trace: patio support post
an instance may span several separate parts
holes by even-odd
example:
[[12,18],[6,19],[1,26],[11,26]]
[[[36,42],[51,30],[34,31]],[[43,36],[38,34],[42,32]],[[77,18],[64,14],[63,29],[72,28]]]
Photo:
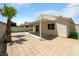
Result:
[[40,17],[40,38],[42,38],[42,23],[41,18],[42,20],[42,14]]

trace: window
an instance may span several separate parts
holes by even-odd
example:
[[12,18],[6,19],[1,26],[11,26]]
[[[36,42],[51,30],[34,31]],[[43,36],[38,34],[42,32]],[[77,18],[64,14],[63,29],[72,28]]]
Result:
[[48,29],[50,29],[50,24],[48,24]]
[[54,30],[55,28],[55,24],[48,24],[48,30]]

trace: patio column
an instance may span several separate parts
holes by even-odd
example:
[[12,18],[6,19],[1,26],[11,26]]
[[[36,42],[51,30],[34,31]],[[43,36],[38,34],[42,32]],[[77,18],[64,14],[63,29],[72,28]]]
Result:
[[41,24],[42,26],[41,20],[40,18],[40,39],[42,37],[42,33],[41,35],[42,32],[41,27],[42,27]]
[[42,14],[40,17],[40,38],[42,38]]

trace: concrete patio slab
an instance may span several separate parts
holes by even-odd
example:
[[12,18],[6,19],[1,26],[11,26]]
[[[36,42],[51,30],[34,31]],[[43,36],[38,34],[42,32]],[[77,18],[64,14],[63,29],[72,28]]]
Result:
[[71,55],[75,56],[79,55],[79,40],[73,39],[62,37],[57,37],[51,40],[46,40],[44,38],[41,38],[45,40],[42,41],[41,42],[40,38],[35,37],[33,34],[26,32],[20,32],[18,33],[12,33],[12,38],[13,42],[12,43],[8,43],[7,46],[7,51],[9,56],[73,56]]

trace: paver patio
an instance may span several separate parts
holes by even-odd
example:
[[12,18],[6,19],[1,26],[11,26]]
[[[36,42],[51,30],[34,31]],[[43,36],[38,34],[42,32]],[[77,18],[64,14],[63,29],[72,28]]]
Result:
[[18,33],[12,33],[12,38],[13,42],[12,43],[8,43],[7,46],[7,51],[9,56],[67,56],[76,55],[74,56],[79,55],[79,40],[73,39],[62,37],[57,37],[51,40],[47,40],[43,39],[45,40],[40,40],[40,38],[38,38],[31,34],[27,32],[22,32]]

